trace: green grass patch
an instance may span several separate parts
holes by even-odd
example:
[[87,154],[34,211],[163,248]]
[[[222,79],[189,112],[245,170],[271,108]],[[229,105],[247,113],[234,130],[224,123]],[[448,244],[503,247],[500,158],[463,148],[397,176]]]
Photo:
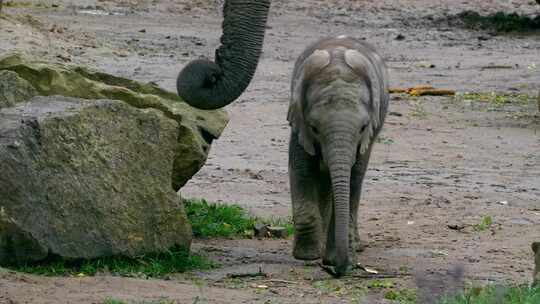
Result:
[[480,222],[480,223],[477,224],[473,226],[473,229],[478,232],[480,232],[484,231],[488,229],[492,226],[493,222],[492,217],[488,215],[489,216],[483,216]]
[[191,222],[194,236],[199,238],[222,237],[251,237],[253,234],[253,228],[256,222],[260,222],[270,226],[278,226],[285,227],[288,235],[292,235],[294,231],[291,219],[277,218],[273,218],[265,219],[252,216],[240,206],[233,204],[224,204],[210,203],[203,199],[191,199],[184,201],[186,211],[188,218]]
[[499,12],[488,15],[485,16],[473,11],[465,11],[456,15],[456,18],[461,21],[466,28],[478,30],[494,30],[498,32],[524,32],[540,30],[540,15],[533,18],[515,13],[511,13]]
[[209,203],[205,200],[200,200],[184,200],[187,216],[191,223],[194,236],[203,238],[214,237],[231,237],[244,235],[253,229],[256,219],[249,216],[244,209],[237,205],[232,205]]
[[316,281],[312,282],[312,287],[318,290],[322,294],[329,295],[343,299],[348,299],[352,303],[362,303],[364,297],[367,293],[367,287],[364,286],[363,282],[357,280],[353,281],[343,280],[329,279]]
[[48,276],[65,276],[69,275],[80,276],[92,276],[99,272],[105,272],[115,275],[131,277],[161,277],[167,274],[185,272],[193,270],[206,270],[218,266],[206,258],[195,254],[191,254],[185,249],[177,248],[161,253],[142,256],[137,258],[119,257],[112,257],[89,260],[68,261],[63,259],[57,258],[41,263],[18,265],[14,265],[9,268],[22,272]]
[[384,293],[384,298],[388,300],[392,300],[395,301],[400,304],[415,304],[417,303],[417,299],[416,290],[412,289],[405,288],[401,289],[390,290]]
[[506,104],[514,104],[527,105],[536,102],[537,97],[522,93],[510,94],[499,94],[495,92],[483,93],[457,92],[454,96],[455,101],[463,102],[463,101],[487,103],[494,106],[502,106]]
[[369,280],[368,286],[367,284],[368,288],[391,288],[395,285],[393,281],[388,279],[384,279],[380,280],[379,279],[375,279],[370,281]]
[[121,300],[113,299],[107,299],[102,303],[105,304],[127,304],[127,302]]
[[505,304],[536,304],[540,303],[540,287],[534,288],[524,285],[520,286],[514,286],[510,287],[496,286],[476,287],[470,288],[462,294],[457,296],[442,300],[438,304],[492,304],[496,303]]
[[46,3],[46,1],[41,2],[23,1],[4,1],[3,4],[4,7],[17,8],[56,8],[60,6],[59,4],[55,3]]

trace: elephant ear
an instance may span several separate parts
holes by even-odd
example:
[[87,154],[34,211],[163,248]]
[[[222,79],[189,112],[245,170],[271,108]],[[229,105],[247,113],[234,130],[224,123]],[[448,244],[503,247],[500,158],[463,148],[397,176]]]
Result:
[[370,91],[371,99],[370,101],[372,113],[370,113],[370,123],[361,140],[360,152],[363,154],[367,149],[375,132],[382,124],[383,116],[384,114],[381,108],[381,104],[386,104],[387,102],[383,100],[386,95],[386,86],[385,82],[386,76],[386,72],[384,64],[378,55],[373,52],[372,54],[376,56],[372,59],[357,50],[350,49],[345,51],[344,56],[346,64],[359,76],[365,79],[368,87]]
[[304,119],[304,103],[306,103],[306,92],[312,78],[319,73],[330,64],[330,53],[325,50],[315,50],[310,56],[306,58],[295,73],[293,80],[290,105],[287,118],[291,125],[294,131],[298,132],[299,142],[307,153],[311,155],[315,155],[315,149],[313,140],[307,130],[306,123]]

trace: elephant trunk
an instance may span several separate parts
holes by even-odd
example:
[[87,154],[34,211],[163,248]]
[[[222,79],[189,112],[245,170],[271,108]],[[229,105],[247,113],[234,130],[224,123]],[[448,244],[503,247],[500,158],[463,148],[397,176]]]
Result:
[[341,276],[345,274],[349,265],[349,236],[350,202],[350,182],[352,165],[356,156],[356,146],[354,142],[353,134],[354,130],[350,130],[346,124],[342,124],[342,126],[337,126],[330,131],[327,137],[325,158],[329,169],[332,184],[334,203],[334,212],[336,256],[336,265],[335,269],[336,275]]
[[239,97],[248,86],[255,72],[263,46],[266,23],[270,6],[270,0],[226,0],[224,7],[223,35],[221,37],[221,46],[215,51],[215,62],[204,60],[196,60],[189,63],[180,73],[177,80],[177,87],[178,93],[189,105],[202,109],[216,109],[226,106]]

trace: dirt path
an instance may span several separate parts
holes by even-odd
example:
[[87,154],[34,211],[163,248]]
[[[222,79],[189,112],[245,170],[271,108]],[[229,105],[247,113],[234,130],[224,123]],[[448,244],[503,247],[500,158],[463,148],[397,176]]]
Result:
[[[382,1],[309,0],[305,1],[274,1],[264,53],[256,77],[247,92],[228,109],[231,120],[223,136],[214,143],[207,165],[181,190],[184,197],[203,197],[211,201],[237,202],[260,216],[290,216],[287,168],[287,145],[289,128],[286,122],[290,73],[295,59],[305,45],[321,36],[342,33],[365,38],[381,50],[390,67],[392,86],[406,87],[427,84],[456,91],[520,95],[512,104],[500,106],[493,103],[469,101],[462,97],[411,97],[393,94],[389,116],[366,178],[360,215],[361,235],[369,247],[360,257],[362,263],[386,273],[397,273],[392,290],[403,291],[420,286],[419,294],[438,291],[437,282],[459,286],[447,273],[455,264],[464,269],[464,280],[477,282],[528,281],[532,270],[532,256],[529,245],[540,237],[540,126],[530,117],[535,105],[517,103],[526,95],[538,94],[540,80],[539,33],[503,35],[465,30],[448,25],[447,16],[469,8],[480,12],[515,11],[526,14],[538,13],[538,6],[521,1],[480,1],[426,0]],[[217,1],[98,1],[62,1],[59,8],[40,8],[33,5],[3,8],[9,13],[30,12],[34,17],[8,21],[0,18],[0,52],[17,49],[55,60],[84,64],[119,75],[145,81],[153,81],[173,91],[176,74],[186,62],[200,55],[211,56],[218,41],[220,20]],[[42,278],[10,273],[0,274],[0,303],[98,303],[107,297],[136,301],[170,299],[182,303],[354,303],[361,297],[367,303],[386,303],[382,296],[390,288],[379,288],[367,279],[355,277],[333,281],[315,265],[305,265],[290,256],[290,240],[213,240],[195,242],[194,250],[208,253],[223,264],[223,268],[207,273],[174,276],[169,281],[128,279],[103,276],[91,278]],[[226,279],[227,273],[256,271],[260,268],[271,277],[239,280]],[[489,215],[495,224],[479,233],[472,228]],[[508,66],[512,68],[493,69],[486,66]]]

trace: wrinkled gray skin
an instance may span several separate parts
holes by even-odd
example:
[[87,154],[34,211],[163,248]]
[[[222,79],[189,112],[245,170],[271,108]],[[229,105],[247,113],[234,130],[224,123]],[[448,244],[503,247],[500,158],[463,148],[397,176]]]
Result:
[[297,61],[293,75],[288,120],[292,126],[289,150],[289,172],[295,230],[293,256],[298,259],[313,260],[322,257],[324,264],[334,266],[335,276],[344,276],[360,247],[357,226],[357,215],[362,183],[368,164],[373,142],[381,129],[388,107],[388,82],[387,69],[382,59],[373,48],[364,42],[343,36],[326,38],[307,48]]
[[263,46],[266,23],[270,6],[270,0],[226,0],[223,9],[224,20],[222,25],[223,33],[221,37],[221,46],[215,51],[215,62],[207,60],[194,60],[184,67],[177,79],[177,86],[178,94],[190,105],[200,109],[216,109],[226,106],[239,97],[248,86],[255,72]]

